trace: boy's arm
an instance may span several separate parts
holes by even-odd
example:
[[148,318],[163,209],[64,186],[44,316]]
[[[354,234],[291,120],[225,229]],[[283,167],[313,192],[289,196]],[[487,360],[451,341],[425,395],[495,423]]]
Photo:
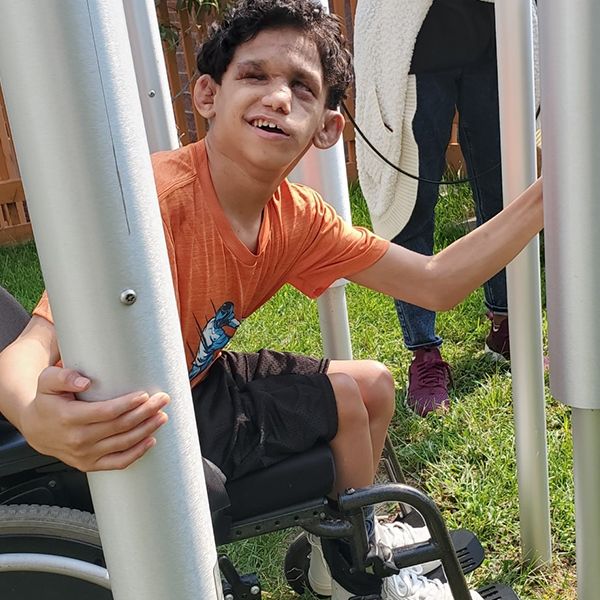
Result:
[[75,394],[87,390],[91,381],[72,370],[53,366],[59,359],[54,326],[42,317],[34,316],[20,336],[0,354],[0,412],[20,430],[30,445],[41,453],[53,456],[83,471],[122,469],[141,457],[156,442],[152,436],[168,418],[162,410],[169,399],[165,394],[156,394],[149,398],[147,393],[136,392],[102,402],[87,402],[76,400]]
[[433,311],[442,311],[452,308],[510,262],[543,227],[542,182],[541,177],[495,217],[433,256],[421,255],[392,243],[385,255],[370,267],[347,278],[354,282]]

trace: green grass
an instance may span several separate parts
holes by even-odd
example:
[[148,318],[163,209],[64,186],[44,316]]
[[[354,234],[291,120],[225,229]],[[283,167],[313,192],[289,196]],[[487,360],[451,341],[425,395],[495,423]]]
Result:
[[[481,291],[477,291],[454,310],[438,316],[438,331],[445,339],[443,355],[453,367],[455,386],[452,391],[453,410],[444,417],[433,415],[420,420],[401,405],[410,355],[404,348],[392,299],[352,284],[347,287],[348,306],[355,357],[379,359],[390,368],[397,382],[397,410],[390,433],[407,477],[433,497],[440,507],[450,527],[467,527],[477,533],[487,551],[486,563],[470,577],[473,586],[497,579],[511,584],[523,600],[571,600],[575,598],[575,569],[572,458],[569,414],[567,409],[547,396],[547,411],[554,560],[552,566],[533,571],[520,564],[519,519],[510,370],[487,361],[482,350],[489,323],[485,318]],[[231,347],[238,350],[254,350],[263,346],[316,355],[322,353],[316,304],[290,288],[286,288],[243,324]],[[258,572],[270,599],[292,600],[295,596],[288,591],[282,576],[283,557],[287,541],[295,532],[284,532],[234,544],[227,549],[242,570]],[[8,288],[30,309],[42,287],[34,246],[30,244],[23,247],[0,249],[0,284]],[[440,203],[437,218],[436,247],[440,248],[462,234],[461,222],[470,214],[471,199],[467,188],[448,188]],[[358,188],[353,186],[351,193],[355,223],[368,225],[368,215]]]

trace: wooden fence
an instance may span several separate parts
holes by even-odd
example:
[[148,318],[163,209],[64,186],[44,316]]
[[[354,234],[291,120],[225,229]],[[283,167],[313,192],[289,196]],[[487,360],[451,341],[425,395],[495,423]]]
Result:
[[0,89],[0,245],[14,244],[30,239],[32,235],[30,222],[28,217],[23,189],[20,178],[14,148],[11,137],[3,97]]

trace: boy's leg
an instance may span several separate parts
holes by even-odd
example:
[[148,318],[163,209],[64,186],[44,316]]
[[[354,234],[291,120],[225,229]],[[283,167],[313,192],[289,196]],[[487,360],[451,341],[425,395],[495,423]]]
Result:
[[[366,360],[333,360],[329,365],[327,372],[334,389],[338,411],[338,422],[340,423],[340,412],[356,411],[366,413],[368,431],[362,436],[369,439],[369,448],[372,459],[372,463],[367,482],[361,485],[369,485],[373,482],[381,457],[389,424],[393,415],[395,406],[395,389],[393,377],[385,366],[378,362]],[[350,433],[346,448],[346,431],[342,431],[342,437],[337,441],[343,455],[352,456],[367,449],[357,447],[357,436]],[[336,481],[337,492],[349,487],[358,487],[360,484],[344,485],[345,481]],[[355,426],[350,423],[344,423],[344,427],[351,431]],[[357,473],[352,473],[350,479],[358,478]],[[353,459],[348,458],[349,465],[353,465]],[[338,437],[341,431],[338,424]]]
[[364,487],[372,483],[394,405],[394,391],[392,377],[384,366],[373,361],[344,361],[340,364],[291,354],[264,350],[253,354],[225,352],[211,368],[206,379],[194,387],[193,394],[203,455],[220,468],[230,480],[282,460],[295,453],[305,452],[321,441],[331,444],[336,464],[335,492],[351,487]]

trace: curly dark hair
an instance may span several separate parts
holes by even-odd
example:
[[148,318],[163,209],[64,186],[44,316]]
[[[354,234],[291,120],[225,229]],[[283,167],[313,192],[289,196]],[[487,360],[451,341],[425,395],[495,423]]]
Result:
[[353,80],[352,58],[343,35],[338,17],[327,13],[319,2],[314,0],[240,0],[231,4],[226,10],[222,19],[213,25],[197,56],[197,66],[200,74],[208,74],[219,84],[233,57],[238,46],[251,40],[263,30],[286,27],[294,28],[302,32],[315,43],[320,57],[327,93],[326,106],[334,110],[340,104]]

